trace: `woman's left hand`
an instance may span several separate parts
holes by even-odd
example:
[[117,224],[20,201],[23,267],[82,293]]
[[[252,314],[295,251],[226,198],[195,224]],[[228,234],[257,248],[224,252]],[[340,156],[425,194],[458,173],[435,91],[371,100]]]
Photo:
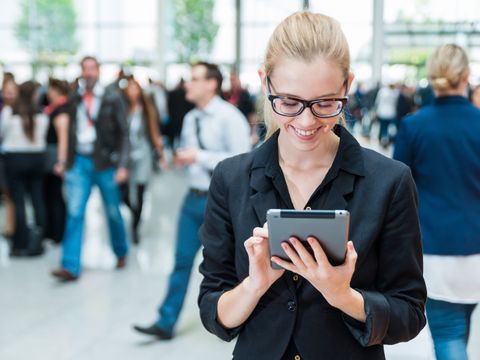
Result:
[[342,265],[336,266],[332,266],[318,241],[311,236],[307,240],[313,250],[314,256],[311,255],[297,238],[289,238],[290,245],[286,243],[282,243],[282,247],[292,262],[286,261],[274,256],[271,260],[287,270],[300,275],[309,281],[325,298],[329,304],[335,307],[341,307],[341,304],[351,295],[352,291],[350,284],[355,268],[357,258],[357,254],[351,241],[347,242],[347,249],[345,261]]

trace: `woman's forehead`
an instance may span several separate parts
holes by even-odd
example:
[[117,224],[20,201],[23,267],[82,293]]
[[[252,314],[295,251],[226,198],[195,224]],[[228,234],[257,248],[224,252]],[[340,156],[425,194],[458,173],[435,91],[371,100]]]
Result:
[[340,91],[345,80],[345,76],[339,65],[321,58],[308,62],[296,59],[285,58],[278,61],[270,75],[270,79],[275,87],[275,91],[281,94],[299,96],[303,98],[312,98],[337,94]]

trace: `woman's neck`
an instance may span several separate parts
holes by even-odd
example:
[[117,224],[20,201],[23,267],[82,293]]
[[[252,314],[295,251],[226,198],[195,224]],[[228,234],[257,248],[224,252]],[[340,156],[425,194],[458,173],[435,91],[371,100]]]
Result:
[[337,135],[330,131],[325,137],[323,141],[314,149],[309,151],[301,151],[290,147],[285,141],[281,135],[279,136],[278,143],[279,161],[281,166],[300,171],[308,171],[312,169],[316,169],[319,167],[330,167],[336,155],[340,139]]
[[137,101],[133,103],[130,107],[130,112],[132,113],[141,109],[142,105],[141,105],[140,101]]
[[448,96],[465,96],[467,87],[468,86],[468,82],[464,81],[462,81],[457,87],[442,91],[436,91],[435,94],[437,97]]

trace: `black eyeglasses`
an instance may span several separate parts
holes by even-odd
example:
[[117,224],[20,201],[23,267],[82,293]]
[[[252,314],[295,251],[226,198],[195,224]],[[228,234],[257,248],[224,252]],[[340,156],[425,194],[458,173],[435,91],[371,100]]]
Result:
[[[283,116],[292,117],[300,115],[307,107],[311,109],[312,113],[316,116],[322,118],[327,118],[334,117],[340,114],[348,100],[348,96],[336,98],[331,98],[317,99],[309,101],[300,98],[288,96],[276,95],[271,95],[271,87],[274,88],[268,76],[266,78],[267,89],[269,94],[268,99],[270,102],[273,110],[278,114]],[[341,88],[345,87],[345,93],[347,90],[346,88],[347,84],[347,78]]]

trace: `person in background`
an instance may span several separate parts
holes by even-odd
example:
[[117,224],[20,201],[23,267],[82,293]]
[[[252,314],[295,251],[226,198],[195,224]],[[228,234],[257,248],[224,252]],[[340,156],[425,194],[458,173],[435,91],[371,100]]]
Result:
[[68,82],[50,77],[48,85],[47,94],[49,104],[44,111],[49,117],[49,126],[47,134],[46,171],[44,186],[44,191],[46,200],[46,225],[44,234],[45,238],[53,239],[54,243],[59,244],[63,237],[66,218],[66,207],[63,192],[63,179],[66,167],[68,144],[68,131],[70,120],[70,104],[68,103],[69,87]]
[[[8,238],[11,238],[15,229],[15,211],[12,199],[8,191],[3,152],[2,146],[3,136],[0,130],[0,189],[2,202],[5,207],[5,221],[3,235]],[[18,95],[18,86],[15,81],[15,77],[12,73],[6,72],[3,75],[2,86],[0,100],[0,124],[1,124],[3,115],[9,113],[12,106],[14,105]],[[7,109],[5,113],[3,113],[3,109]]]
[[480,278],[475,275],[480,267],[480,222],[477,217],[480,212],[480,110],[474,107],[465,96],[470,71],[468,58],[464,50],[455,44],[445,44],[436,49],[427,64],[427,72],[436,97],[433,104],[422,108],[402,121],[395,143],[394,158],[410,166],[419,194],[419,214],[423,240],[424,262],[424,274],[428,290],[427,317],[434,343],[436,358],[440,360],[466,360],[471,315],[480,299]]
[[[45,137],[48,125],[48,117],[38,112],[36,94],[37,84],[31,81],[27,81],[19,86],[18,95],[12,107],[6,106],[2,111],[2,117],[0,125],[0,131],[3,137],[2,147],[4,152],[6,173],[9,192],[13,201],[15,209],[15,229],[13,233],[11,255],[17,257],[41,255],[44,251],[42,242],[45,225],[45,213],[43,191],[43,182],[45,155]],[[25,201],[29,196],[34,210],[35,226],[30,229],[27,224]]]
[[87,56],[80,61],[81,77],[77,91],[73,96],[69,130],[67,168],[65,178],[67,213],[67,220],[62,245],[63,250],[60,268],[52,271],[52,275],[62,281],[72,281],[78,279],[81,269],[81,252],[84,228],[86,206],[93,186],[98,186],[103,201],[109,229],[112,248],[117,258],[116,268],[125,268],[128,245],[124,223],[120,211],[121,197],[118,185],[127,181],[128,175],[127,169],[129,149],[125,105],[121,93],[114,89],[107,91],[99,84],[100,65],[95,57]]
[[168,109],[170,120],[167,133],[165,134],[168,139],[168,145],[173,151],[177,148],[179,144],[180,135],[185,115],[194,108],[194,104],[187,100],[185,94],[186,94],[185,83],[184,79],[182,77],[176,87],[168,93],[167,100]]
[[387,148],[390,144],[391,139],[390,132],[390,127],[395,125],[397,117],[397,103],[399,95],[399,91],[393,82],[380,88],[376,98],[376,115],[380,126],[378,139],[382,147]]
[[232,70],[230,73],[230,89],[222,94],[224,99],[239,109],[245,117],[249,124],[251,129],[252,139],[252,143],[256,143],[259,139],[257,137],[256,127],[257,123],[257,119],[255,105],[251,95],[247,89],[242,86],[239,75],[236,71]]
[[126,86],[122,91],[127,103],[127,119],[129,131],[130,146],[129,167],[128,165],[129,178],[124,187],[124,201],[130,209],[132,214],[132,233],[133,243],[138,244],[140,240],[138,229],[140,223],[143,205],[144,193],[148,182],[151,177],[152,163],[152,147],[156,153],[159,159],[163,157],[163,145],[161,136],[155,114],[155,110],[150,100],[142,89],[139,83],[132,77],[130,77]]
[[195,104],[195,108],[186,114],[182,132],[182,147],[177,149],[174,160],[177,165],[188,168],[188,176],[190,188],[183,202],[178,222],[174,269],[170,276],[166,295],[158,311],[158,317],[154,324],[146,327],[134,326],[135,330],[144,334],[153,335],[160,339],[171,339],[181,311],[187,291],[189,280],[195,257],[200,247],[198,231],[204,219],[205,207],[212,171],[220,161],[230,156],[250,150],[249,127],[240,111],[219,97],[223,77],[217,65],[204,62],[200,62],[193,66],[191,81],[186,84],[186,99]]
[[[236,360],[251,359],[343,359],[368,360],[385,359],[383,344],[393,344],[413,339],[425,325],[424,307],[426,291],[422,275],[422,255],[415,186],[408,167],[361,146],[345,127],[339,124],[353,78],[347,41],[337,21],[324,15],[298,11],[284,20],[276,28],[268,43],[262,67],[259,71],[262,89],[266,97],[264,109],[268,132],[266,141],[254,151],[222,161],[214,171],[200,236],[203,247],[203,261],[199,268],[203,276],[198,301],[202,321],[207,330],[228,342],[238,336],[233,355]],[[331,265],[318,241],[312,237],[305,239],[313,251],[313,256],[298,238],[290,237],[282,246],[290,261],[269,255],[269,228],[264,226],[268,209],[327,210],[346,209],[350,212],[349,239],[344,263],[335,267]],[[272,269],[271,260],[283,269]]]

